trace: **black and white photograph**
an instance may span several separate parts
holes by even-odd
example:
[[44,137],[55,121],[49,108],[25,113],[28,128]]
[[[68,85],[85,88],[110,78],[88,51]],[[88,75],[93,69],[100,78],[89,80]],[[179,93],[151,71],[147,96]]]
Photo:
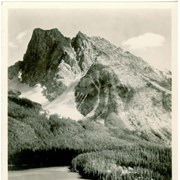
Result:
[[3,68],[7,75],[5,79],[7,106],[3,121],[6,142],[4,148],[6,156],[6,162],[4,167],[7,171],[5,180],[149,180],[177,180],[176,171],[176,133],[177,123],[176,100],[177,72],[176,65],[177,61],[176,48],[176,3],[158,2],[152,3],[45,3],[26,3],[4,6],[4,34],[5,55]]

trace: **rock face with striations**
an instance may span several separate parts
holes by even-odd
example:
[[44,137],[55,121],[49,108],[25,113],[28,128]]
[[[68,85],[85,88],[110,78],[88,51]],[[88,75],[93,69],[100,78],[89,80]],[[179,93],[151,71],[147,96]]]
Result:
[[[44,88],[43,93],[51,102],[47,107],[57,107],[59,103],[63,102],[63,106],[58,107],[71,107],[74,99],[75,108],[87,119],[97,121],[99,120],[104,121],[104,124],[109,127],[119,127],[133,131],[144,137],[158,138],[165,142],[171,139],[171,72],[166,72],[160,71],[152,67],[139,57],[137,57],[129,52],[113,45],[106,40],[100,37],[89,37],[80,32],[72,40],[63,36],[57,29],[47,30],[38,29],[34,30],[26,52],[22,61],[18,62],[13,66],[9,67],[9,80],[17,75],[21,75],[21,82],[33,86],[39,84]],[[66,98],[66,94],[72,96],[72,98]]]
[[83,76],[75,89],[75,93],[77,108],[85,117],[89,119],[104,120],[105,126],[119,127],[133,131],[143,136],[151,137],[152,139],[159,138],[166,142],[166,140],[171,138],[170,134],[171,130],[171,76],[154,68],[153,68],[140,58],[135,56],[129,52],[125,52],[120,48],[114,46],[104,39],[99,37],[86,38],[98,53],[93,64],[89,69],[84,77]]
[[76,53],[76,56],[78,64],[81,69],[82,72],[86,73],[86,72],[95,60],[95,57],[96,59],[98,53],[95,47],[86,35],[79,31],[75,38],[72,39],[72,46],[74,49]]

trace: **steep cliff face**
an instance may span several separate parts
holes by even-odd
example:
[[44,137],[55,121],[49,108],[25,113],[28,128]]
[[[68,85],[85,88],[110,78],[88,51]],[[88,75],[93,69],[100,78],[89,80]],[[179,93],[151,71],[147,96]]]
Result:
[[[9,79],[15,83],[15,78],[18,79],[18,84],[29,85],[31,89],[37,86],[42,88],[42,93],[50,102],[45,102],[44,108],[54,113],[58,113],[62,116],[67,115],[73,119],[73,113],[77,118],[99,121],[103,121],[106,126],[113,128],[119,127],[123,129],[127,129],[135,132],[143,136],[150,136],[162,139],[164,141],[170,140],[171,136],[171,72],[162,72],[152,67],[139,57],[137,57],[129,52],[115,46],[106,40],[100,37],[89,37],[80,32],[72,40],[63,36],[57,29],[47,30],[38,29],[33,30],[33,34],[22,62],[18,62],[13,66],[9,67]],[[68,109],[68,113],[64,112]]]
[[25,83],[31,86],[38,84],[45,87],[44,93],[50,101],[55,98],[63,92],[76,75],[80,73],[80,69],[77,63],[76,59],[76,55],[71,45],[71,40],[63,36],[57,29],[47,30],[43,30],[38,28],[33,31],[32,37],[28,45],[28,47],[23,59],[23,67],[21,68],[22,76],[22,83]]

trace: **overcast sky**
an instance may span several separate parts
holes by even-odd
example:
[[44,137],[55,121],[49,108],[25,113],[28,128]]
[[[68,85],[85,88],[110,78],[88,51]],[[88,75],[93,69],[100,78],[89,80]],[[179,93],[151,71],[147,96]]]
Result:
[[126,10],[100,10],[96,9],[96,10],[90,9],[58,10],[26,9],[13,9],[9,11],[8,29],[9,65],[10,65],[19,60],[22,60],[27,48],[28,43],[31,37],[33,29],[38,27],[45,29],[58,28],[66,37],[73,37],[80,31],[90,36],[101,36],[117,46],[129,51],[136,55],[141,57],[155,67],[163,69],[171,69],[171,14],[170,10],[153,10],[148,9]]

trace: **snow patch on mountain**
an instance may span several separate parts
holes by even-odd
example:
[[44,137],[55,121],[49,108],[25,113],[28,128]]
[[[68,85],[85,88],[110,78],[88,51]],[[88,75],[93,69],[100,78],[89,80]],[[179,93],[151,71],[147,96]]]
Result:
[[20,97],[23,98],[27,98],[35,102],[42,104],[42,105],[47,103],[48,101],[44,95],[43,94],[43,86],[42,88],[40,84],[38,84],[33,87],[29,87],[29,85],[21,83],[19,78],[15,78],[11,80],[8,80],[8,85],[9,89],[14,89],[20,91],[21,93]]
[[18,73],[18,78],[21,82],[22,80],[22,73],[21,69]]
[[49,112],[49,114],[57,114],[61,117],[72,118],[70,119],[78,120],[83,118],[83,115],[77,110],[75,101],[74,90],[75,87],[79,81],[81,77],[82,76],[78,76],[67,88],[62,94],[53,101],[43,106],[43,108]]
[[21,83],[20,79],[18,77],[8,81],[9,90],[10,89],[15,89],[21,92],[21,94],[19,97],[23,98],[27,98],[35,102],[40,103],[47,114],[56,114],[60,117],[70,118],[74,120],[78,120],[83,118],[84,116],[77,110],[75,100],[74,92],[74,88],[80,80],[81,76],[80,75],[73,80],[72,79],[68,81],[68,79],[66,79],[66,82],[68,85],[67,89],[59,96],[53,101],[51,102],[50,103],[43,94],[43,91],[47,88],[44,86],[39,85],[41,84],[37,84],[33,87],[29,87],[29,85]]

